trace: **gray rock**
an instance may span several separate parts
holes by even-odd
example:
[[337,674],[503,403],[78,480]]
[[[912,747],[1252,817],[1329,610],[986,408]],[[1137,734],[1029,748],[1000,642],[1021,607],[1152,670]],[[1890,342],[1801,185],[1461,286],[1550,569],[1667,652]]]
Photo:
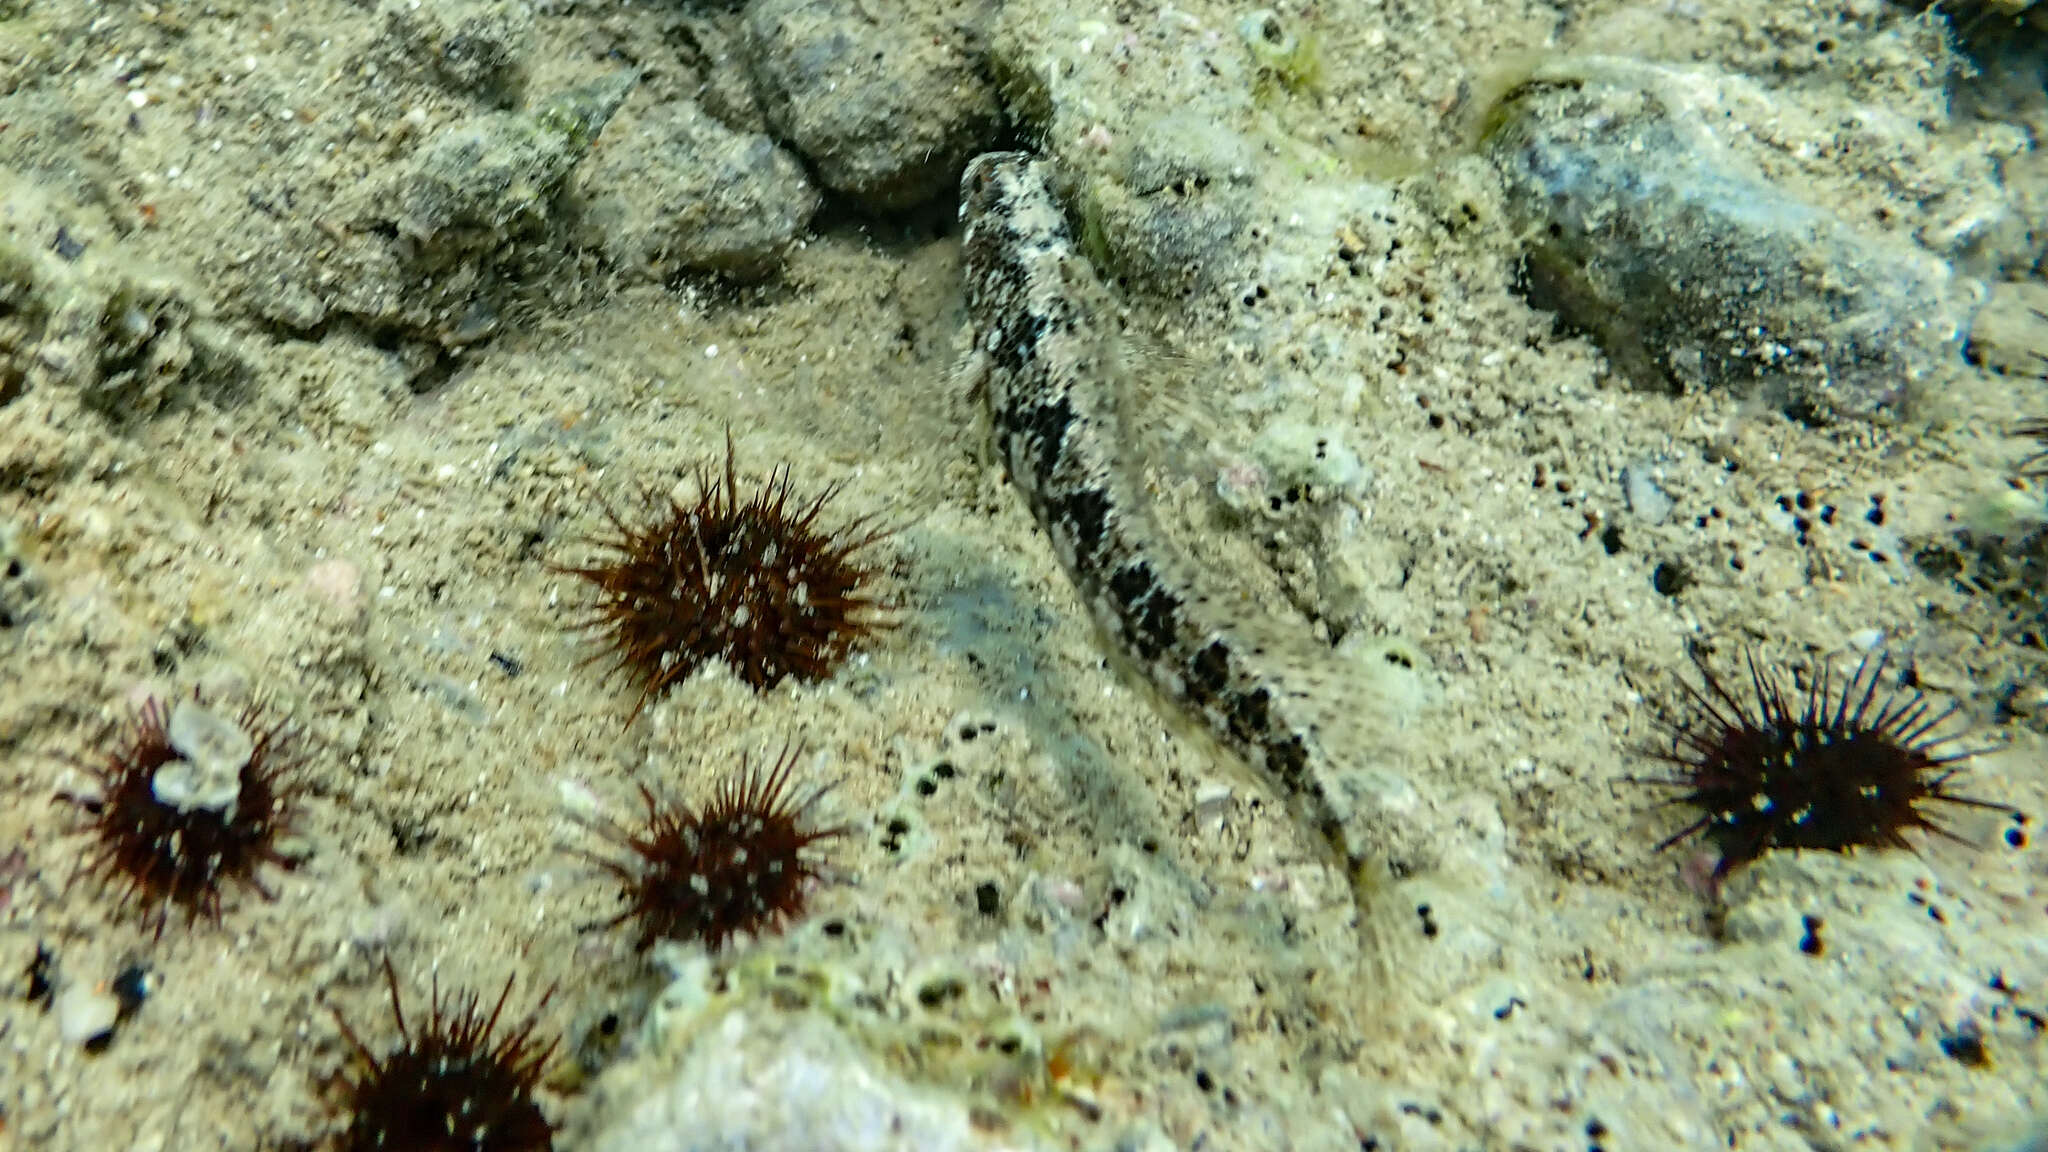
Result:
[[734,132],[706,115],[694,103],[679,101],[652,108],[625,128],[619,139],[593,160],[584,183],[592,192],[589,220],[601,234],[600,245],[618,267],[664,273],[674,267],[713,272],[748,281],[772,274],[818,209],[819,197],[797,160],[765,135]]
[[28,378],[76,387],[87,404],[112,420],[147,418],[157,414],[182,393],[195,389],[232,397],[247,383],[248,369],[227,332],[207,318],[196,289],[176,278],[147,272],[138,261],[125,268],[106,261],[94,264],[85,275],[56,276],[42,286],[43,298],[52,302]]
[[[1643,388],[1757,388],[1768,402],[1801,419],[1874,418],[1908,407],[1918,389],[1953,367],[1974,300],[1940,260],[1907,244],[1864,234],[1766,177],[1723,139],[1738,131],[1732,79],[1623,61],[1580,60],[1549,66],[1508,95],[1496,110],[1488,147],[1507,179],[1508,211],[1524,235],[1529,298],[1594,336],[1619,372]],[[1744,85],[1740,99],[1755,104],[1757,91]]]
[[1911,0],[1911,7],[1922,10],[1936,10],[1946,17],[1960,39],[1979,54],[1991,55],[2005,48],[2037,49],[2048,40],[2048,4],[2036,0]]
[[515,292],[532,294],[581,290],[557,254],[550,232],[573,220],[568,182],[636,82],[636,75],[623,72],[551,95],[519,111],[497,111],[462,117],[433,132],[405,159],[346,193],[325,222],[291,220],[274,243],[260,246],[239,279],[240,305],[298,332],[334,323],[352,324],[396,343],[395,363],[414,387],[430,386],[455,355],[492,337]]
[[1157,33],[1159,42],[1127,56],[1122,31],[1082,31],[1088,26],[1054,16],[1042,5],[1009,4],[999,13],[988,33],[987,61],[1012,119],[1056,164],[1057,190],[1077,218],[1077,239],[1091,259],[1123,288],[1163,297],[1201,297],[1243,277],[1264,174],[1290,165],[1269,163],[1271,112],[1253,100],[1262,74],[1236,33],[1221,41],[1218,30],[1198,32],[1163,14],[1153,33],[1128,33],[1142,40]]
[[557,95],[530,113],[492,112],[457,123],[436,134],[412,159],[393,190],[393,222],[402,234],[429,246],[452,242],[463,248],[462,237],[474,236],[487,245],[532,229],[546,218],[568,174],[582,158],[632,85],[632,77],[623,76]]
[[16,530],[4,522],[0,522],[0,632],[19,626],[31,618],[34,603],[41,591],[41,582],[19,543]]
[[1086,222],[1086,240],[1109,272],[1128,286],[1163,295],[1190,294],[1209,288],[1238,267],[1237,252],[1250,211],[1253,161],[1250,147],[1240,135],[1200,115],[1166,114],[1135,127],[1120,146],[1121,172],[1115,165],[1077,194]]
[[26,179],[5,186],[12,233],[74,237],[70,245],[22,244],[12,237],[0,238],[0,410],[44,386],[68,389],[101,415],[116,422],[151,418],[169,405],[202,392],[227,403],[243,396],[251,375],[233,333],[212,319],[210,304],[194,283],[156,267],[131,242],[59,223],[84,216],[84,210]]
[[964,27],[934,6],[910,0],[754,0],[745,16],[749,66],[763,110],[774,132],[809,160],[822,183],[872,211],[892,211],[913,207],[952,189],[967,159],[995,142],[1003,120],[996,92],[981,68]]
[[1987,369],[2001,374],[2022,376],[2039,375],[2048,370],[2048,285],[2033,280],[1992,284],[1985,303],[1974,318],[1969,336],[1969,351],[1974,360]]
[[371,47],[373,59],[400,77],[410,72],[430,75],[444,87],[505,108],[517,104],[524,91],[528,70],[525,60],[532,37],[533,12],[527,7],[494,0],[452,0],[426,8],[399,1],[384,10],[385,27]]
[[532,28],[532,12],[525,5],[480,4],[460,7],[443,14],[449,24],[434,44],[437,71],[452,88],[477,94],[481,98],[508,105],[516,103],[524,91],[527,69],[524,59]]
[[721,20],[699,15],[682,17],[676,30],[678,60],[695,76],[695,87],[691,94],[703,112],[733,130],[744,133],[767,133],[769,129],[747,67],[744,32],[738,20]]
[[599,1111],[606,1123],[586,1144],[600,1152],[706,1152],[746,1149],[806,1149],[812,1152],[967,1152],[1002,1149],[1025,1152],[1047,1146],[1026,1128],[989,1133],[976,1124],[968,1102],[940,1090],[907,1082],[823,1015],[740,1008],[723,1012],[702,1024],[694,1037],[653,1053],[634,1084],[615,1072],[610,1083],[619,1094]]

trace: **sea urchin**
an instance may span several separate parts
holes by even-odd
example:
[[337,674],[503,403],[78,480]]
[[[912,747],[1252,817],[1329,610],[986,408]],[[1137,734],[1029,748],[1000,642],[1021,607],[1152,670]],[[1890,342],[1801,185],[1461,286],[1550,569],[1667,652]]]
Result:
[[443,1001],[435,976],[427,1022],[416,1033],[407,1026],[394,969],[387,956],[383,966],[401,1042],[380,1059],[335,1011],[336,1024],[364,1067],[362,1075],[349,1084],[347,1110],[351,1120],[339,1146],[347,1152],[545,1152],[553,1147],[553,1126],[531,1096],[557,1041],[542,1045],[534,1034],[540,1013],[552,997],[553,989],[545,992],[520,1026],[500,1037],[495,1032],[513,982],[510,977],[489,1013],[482,1013],[475,993]]
[[1717,881],[1774,848],[1845,852],[1858,847],[1910,847],[1903,833],[1916,828],[1955,839],[1927,810],[1935,802],[2011,813],[2007,805],[1958,795],[1948,788],[1961,763],[1982,750],[1956,746],[1960,735],[1936,732],[1957,710],[1953,704],[1937,709],[1915,688],[1880,689],[1888,664],[1888,656],[1865,657],[1844,683],[1825,671],[1800,694],[1791,694],[1776,672],[1761,668],[1753,652],[1745,654],[1749,684],[1740,694],[1721,680],[1697,651],[1693,653],[1703,683],[1685,687],[1695,713],[1688,721],[1659,717],[1672,746],[1644,751],[1679,770],[1676,777],[1644,781],[1688,790],[1670,802],[1697,805],[1705,814],[1660,843],[1660,850],[1702,833],[1721,851],[1712,876]]
[[78,798],[99,844],[85,866],[108,882],[125,882],[128,897],[156,909],[154,935],[160,938],[173,906],[184,908],[188,924],[202,914],[219,924],[224,886],[245,885],[267,900],[275,898],[257,874],[261,864],[288,864],[276,845],[289,826],[290,780],[300,766],[283,722],[265,724],[254,705],[233,719],[213,709],[196,694],[169,707],[152,697],[116,737],[102,764],[83,766],[99,784],[98,796]]
[[599,596],[582,628],[606,637],[614,666],[640,688],[633,713],[713,659],[724,659],[738,678],[758,690],[772,687],[789,676],[805,682],[822,680],[840,665],[860,639],[877,629],[876,602],[865,590],[873,571],[855,557],[860,550],[889,534],[862,517],[834,531],[819,530],[820,513],[840,488],[830,485],[809,502],[793,505],[789,465],[776,467],[763,487],[743,501],[738,491],[732,443],[728,435],[722,477],[700,468],[693,502],[644,494],[648,518],[631,524],[609,505],[604,509],[614,533],[593,543],[613,554],[595,562],[556,569],[594,584]]
[[847,826],[807,827],[803,817],[830,786],[820,786],[799,795],[791,789],[790,773],[800,751],[787,746],[768,770],[747,767],[720,782],[710,803],[700,809],[668,806],[643,784],[639,790],[646,810],[644,825],[634,830],[612,823],[598,826],[603,835],[632,854],[632,859],[588,858],[621,881],[628,906],[606,926],[635,921],[638,930],[637,949],[643,952],[660,939],[697,942],[715,952],[738,934],[758,935],[800,914],[808,900],[808,886],[823,875],[810,849],[818,842],[845,834]]

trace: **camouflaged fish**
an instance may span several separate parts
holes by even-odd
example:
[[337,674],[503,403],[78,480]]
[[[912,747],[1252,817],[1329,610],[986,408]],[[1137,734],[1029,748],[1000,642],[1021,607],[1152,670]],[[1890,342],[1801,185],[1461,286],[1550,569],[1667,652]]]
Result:
[[1099,625],[1168,700],[1185,709],[1258,772],[1327,846],[1362,902],[1376,852],[1347,773],[1333,769],[1331,753],[1349,747],[1358,727],[1344,713],[1371,715],[1370,703],[1333,702],[1332,688],[1345,678],[1328,648],[1313,644],[1300,620],[1298,637],[1283,637],[1270,621],[1246,621],[1243,602],[1166,541],[1139,486],[1119,458],[1118,355],[1113,300],[1070,238],[1067,220],[1047,180],[1051,162],[1020,153],[991,153],[973,160],[963,178],[964,259],[968,307],[974,331],[971,370],[980,376],[998,449],[1014,481]]

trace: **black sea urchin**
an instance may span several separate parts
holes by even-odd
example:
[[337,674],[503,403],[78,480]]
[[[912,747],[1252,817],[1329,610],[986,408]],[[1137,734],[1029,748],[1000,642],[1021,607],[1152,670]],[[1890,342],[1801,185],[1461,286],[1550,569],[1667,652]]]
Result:
[[818,842],[845,834],[847,827],[806,828],[804,815],[828,789],[824,785],[799,795],[791,789],[790,772],[800,752],[787,747],[765,772],[749,766],[721,781],[710,803],[701,809],[668,807],[643,784],[640,790],[646,810],[644,826],[632,830],[613,823],[599,828],[611,841],[633,853],[630,860],[589,857],[621,882],[628,906],[606,926],[634,921],[638,930],[637,949],[643,952],[660,939],[698,942],[714,952],[739,934],[759,935],[800,914],[808,900],[808,886],[823,875],[810,849]]
[[818,528],[819,515],[840,487],[831,484],[809,502],[793,506],[789,466],[778,466],[761,489],[742,502],[738,493],[732,444],[728,437],[722,478],[700,468],[694,502],[646,495],[647,521],[631,525],[607,505],[613,535],[593,542],[614,554],[598,562],[556,569],[590,582],[599,591],[593,613],[580,626],[605,637],[615,666],[639,687],[636,715],[648,702],[713,659],[724,659],[738,678],[757,689],[771,688],[789,676],[805,682],[821,680],[833,672],[861,639],[881,626],[872,614],[879,604],[865,590],[873,572],[854,555],[888,534],[863,517],[829,533]]
[[169,707],[153,697],[120,732],[101,763],[82,765],[97,780],[99,795],[76,801],[88,812],[97,847],[85,865],[107,882],[125,883],[127,897],[156,910],[154,935],[160,938],[173,906],[184,908],[188,925],[203,913],[217,924],[221,921],[223,887],[239,884],[273,900],[257,873],[264,863],[287,865],[276,844],[288,829],[292,779],[300,766],[283,722],[265,723],[254,706],[232,719],[215,711],[196,695]]
[[513,982],[510,977],[489,1013],[482,1013],[475,993],[443,1000],[435,977],[427,1022],[415,1033],[406,1023],[395,973],[387,956],[384,969],[401,1043],[381,1058],[375,1055],[336,1011],[335,1021],[364,1067],[361,1076],[348,1084],[346,1108],[351,1119],[339,1146],[346,1152],[541,1152],[553,1148],[553,1126],[531,1096],[558,1041],[541,1044],[534,1034],[539,1014],[553,996],[553,988],[544,993],[522,1024],[502,1037],[494,1034]]
[[1954,838],[1927,810],[1937,802],[2010,813],[2005,805],[1955,794],[1947,789],[1959,766],[1982,749],[1958,748],[1956,734],[1940,735],[1936,730],[1957,711],[1954,704],[1937,709],[1915,688],[1880,690],[1889,657],[1865,657],[1844,683],[1825,671],[1798,696],[1790,695],[1777,673],[1761,668],[1753,652],[1745,654],[1750,687],[1739,695],[1721,680],[1698,652],[1693,652],[1703,683],[1685,687],[1695,714],[1685,722],[1666,716],[1658,721],[1671,737],[1671,749],[1649,748],[1645,752],[1679,769],[1678,777],[1645,781],[1689,790],[1671,802],[1697,805],[1705,814],[1659,844],[1660,850],[1702,833],[1722,852],[1712,874],[1717,881],[1775,847],[1843,852],[1859,847],[1909,847],[1903,833],[1915,828]]

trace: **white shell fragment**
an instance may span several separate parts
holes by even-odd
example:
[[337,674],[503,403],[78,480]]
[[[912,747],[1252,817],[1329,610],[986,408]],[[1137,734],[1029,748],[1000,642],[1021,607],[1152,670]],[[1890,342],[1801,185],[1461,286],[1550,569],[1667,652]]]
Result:
[[158,801],[182,811],[204,809],[230,815],[239,796],[241,772],[253,756],[254,740],[240,725],[195,701],[185,699],[174,707],[167,729],[168,741],[181,757],[162,766],[152,778],[152,791]]
[[74,984],[58,995],[55,1005],[60,1036],[67,1045],[82,1046],[110,1033],[117,1022],[119,1003],[114,996],[85,984]]

